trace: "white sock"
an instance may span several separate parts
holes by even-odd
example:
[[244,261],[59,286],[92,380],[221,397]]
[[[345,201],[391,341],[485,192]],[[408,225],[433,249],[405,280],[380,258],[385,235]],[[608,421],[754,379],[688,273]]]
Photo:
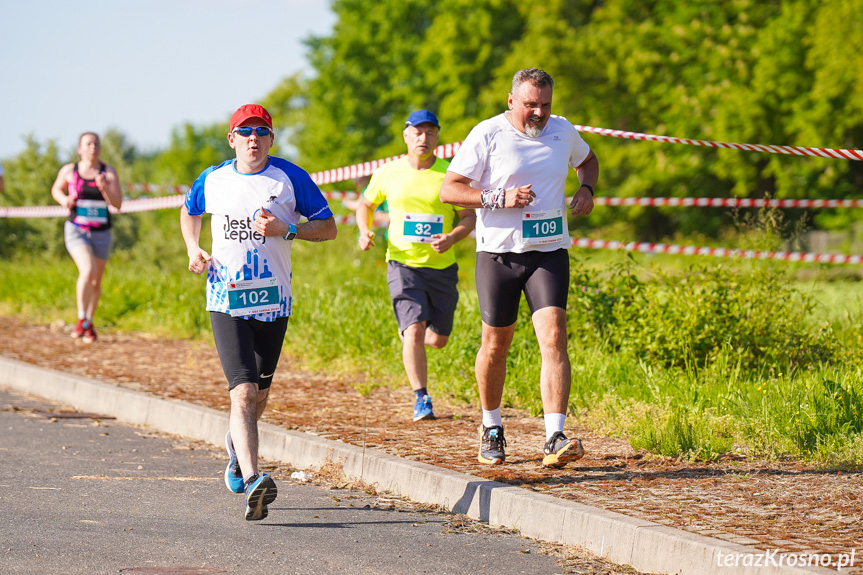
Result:
[[78,311],[78,319],[86,319],[86,312],[84,311]]
[[482,423],[484,427],[489,428],[495,426],[502,426],[502,420],[500,411],[500,407],[490,411],[483,409],[482,412]]
[[566,415],[561,413],[545,413],[544,417],[546,432],[546,440],[548,441],[553,436],[555,432],[563,432]]

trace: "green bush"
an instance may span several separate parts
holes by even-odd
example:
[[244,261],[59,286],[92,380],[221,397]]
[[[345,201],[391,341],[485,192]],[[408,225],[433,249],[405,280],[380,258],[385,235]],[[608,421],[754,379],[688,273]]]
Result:
[[812,326],[815,304],[811,297],[796,291],[780,273],[769,267],[742,268],[718,264],[697,264],[680,274],[660,269],[650,269],[650,280],[638,279],[631,262],[612,266],[606,274],[593,272],[575,260],[573,267],[571,292],[578,315],[573,319],[589,326],[615,349],[666,367],[681,367],[692,361],[702,366],[726,346],[739,356],[745,369],[754,372],[770,367],[787,370],[791,366],[805,366],[831,360],[838,348],[830,323]]

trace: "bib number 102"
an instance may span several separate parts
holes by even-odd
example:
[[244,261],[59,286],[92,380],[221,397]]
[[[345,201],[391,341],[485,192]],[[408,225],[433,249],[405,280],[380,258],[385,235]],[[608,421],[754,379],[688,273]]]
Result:
[[279,311],[279,287],[276,278],[263,279],[228,282],[228,300],[230,315],[235,316],[243,316]]
[[237,295],[238,302],[242,307],[246,307],[250,305],[264,304],[269,303],[269,296],[271,295],[265,288],[260,290],[250,290],[239,292]]

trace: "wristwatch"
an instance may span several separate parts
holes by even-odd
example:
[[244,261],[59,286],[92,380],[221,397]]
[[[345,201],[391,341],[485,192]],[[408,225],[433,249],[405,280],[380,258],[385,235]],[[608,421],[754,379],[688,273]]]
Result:
[[285,236],[284,235],[283,239],[289,241],[294,240],[297,234],[297,228],[295,224],[289,224],[289,229]]

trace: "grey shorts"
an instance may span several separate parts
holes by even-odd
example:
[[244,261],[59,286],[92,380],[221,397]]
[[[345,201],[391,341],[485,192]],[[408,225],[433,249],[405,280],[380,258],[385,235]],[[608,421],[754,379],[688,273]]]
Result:
[[449,336],[452,331],[454,315],[458,300],[457,282],[458,265],[454,264],[444,269],[420,268],[410,267],[398,262],[390,261],[387,267],[387,277],[394,310],[400,333],[412,324],[425,321],[434,332],[443,336]]
[[107,260],[110,254],[112,242],[112,233],[111,229],[96,231],[85,230],[69,221],[66,221],[64,225],[64,236],[66,248],[71,253],[72,250],[82,245],[87,246],[96,258]]

